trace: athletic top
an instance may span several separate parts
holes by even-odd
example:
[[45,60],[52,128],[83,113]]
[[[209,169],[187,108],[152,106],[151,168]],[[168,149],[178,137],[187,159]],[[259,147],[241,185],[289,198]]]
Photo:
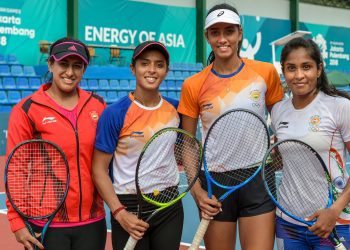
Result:
[[[298,139],[306,143],[315,149],[319,154],[328,168],[335,188],[333,191],[335,198],[339,197],[347,182],[349,177],[345,165],[347,157],[347,151],[344,142],[350,142],[350,102],[347,98],[330,96],[320,91],[316,97],[309,105],[302,109],[295,109],[292,103],[292,97],[276,104],[273,108],[271,113],[272,125],[278,140],[291,139]],[[338,223],[345,224],[350,224],[350,206],[348,205],[338,219]],[[303,225],[290,218],[285,218],[288,216],[283,215],[283,218],[293,223]],[[280,210],[277,214],[282,217]]]
[[266,110],[266,105],[272,105],[283,98],[283,92],[278,74],[273,65],[268,63],[246,59],[242,59],[242,63],[239,69],[234,73],[227,75],[223,75],[219,74],[212,69],[212,64],[208,66],[200,72],[185,80],[181,91],[181,95],[178,112],[193,118],[201,118],[203,129],[202,133],[204,139],[208,130],[217,117],[230,109],[239,108],[249,109],[264,118]]
[[117,194],[136,194],[135,181],[135,174],[137,162],[140,154],[147,141],[158,131],[166,127],[178,127],[180,123],[180,118],[176,110],[178,105],[178,101],[167,97],[162,97],[158,105],[151,108],[142,105],[134,99],[133,95],[130,92],[129,95],[122,98],[115,103],[108,106],[101,116],[98,123],[95,147],[96,149],[109,154],[114,154],[110,167],[109,172],[113,183],[114,189]]

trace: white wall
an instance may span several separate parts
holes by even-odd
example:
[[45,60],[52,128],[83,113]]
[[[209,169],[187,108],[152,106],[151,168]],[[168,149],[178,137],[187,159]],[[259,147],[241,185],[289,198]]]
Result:
[[[257,16],[280,19],[289,19],[289,10],[290,0],[207,0],[207,9],[209,9],[216,4],[221,3],[227,3],[237,8],[238,12],[243,15]],[[302,22],[325,25],[333,26],[350,27],[350,9],[332,8],[323,6],[300,3],[299,8],[299,20]],[[174,6],[195,7],[195,0],[132,0],[130,1],[143,2],[147,2]]]

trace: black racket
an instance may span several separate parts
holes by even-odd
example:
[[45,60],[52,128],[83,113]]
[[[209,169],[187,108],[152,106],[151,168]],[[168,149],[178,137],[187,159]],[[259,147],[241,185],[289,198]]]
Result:
[[[22,142],[15,147],[9,155],[5,167],[5,186],[7,196],[12,206],[21,217],[31,234],[36,237],[33,230],[30,225],[29,220],[42,220],[46,221],[41,234],[41,243],[44,244],[45,236],[49,225],[64,202],[68,191],[69,179],[69,172],[68,163],[64,153],[58,146],[51,142],[39,139],[35,139]],[[35,250],[38,247],[34,246]]]

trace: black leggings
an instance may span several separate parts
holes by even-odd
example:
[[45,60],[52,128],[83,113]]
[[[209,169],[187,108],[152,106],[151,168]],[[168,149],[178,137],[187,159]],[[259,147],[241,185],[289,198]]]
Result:
[[[105,219],[89,224],[80,226],[63,228],[49,228],[46,233],[44,244],[45,250],[104,250],[106,241],[107,233],[106,221]],[[41,232],[42,228],[38,226],[31,224],[31,226],[35,232]]]
[[[149,222],[150,226],[147,231],[144,235],[142,239],[137,243],[135,250],[178,250],[181,240],[183,226],[184,214],[182,205],[181,201],[180,201],[166,209],[161,211],[154,216]],[[129,238],[129,234],[125,231],[117,221],[111,215],[112,235],[112,240],[113,250],[124,250],[125,245]],[[129,208],[131,204],[127,204],[124,199],[123,205]],[[119,199],[121,197],[118,195]]]

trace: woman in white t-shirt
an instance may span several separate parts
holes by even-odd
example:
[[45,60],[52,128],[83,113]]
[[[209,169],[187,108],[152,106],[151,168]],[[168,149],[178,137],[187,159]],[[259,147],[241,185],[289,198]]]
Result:
[[317,221],[314,226],[308,227],[298,222],[277,211],[276,230],[278,249],[335,249],[327,238],[335,225],[339,236],[345,246],[350,250],[350,185],[348,181],[348,175],[345,164],[350,147],[350,96],[345,92],[337,90],[329,84],[325,73],[323,60],[317,44],[310,39],[296,38],[286,44],[281,53],[281,64],[285,80],[292,93],[291,97],[278,103],[273,107],[271,115],[273,125],[277,140],[291,139],[299,139],[312,146],[318,152],[329,169],[334,186],[334,193],[336,200],[330,208],[317,211],[307,219],[312,220],[316,217]]

